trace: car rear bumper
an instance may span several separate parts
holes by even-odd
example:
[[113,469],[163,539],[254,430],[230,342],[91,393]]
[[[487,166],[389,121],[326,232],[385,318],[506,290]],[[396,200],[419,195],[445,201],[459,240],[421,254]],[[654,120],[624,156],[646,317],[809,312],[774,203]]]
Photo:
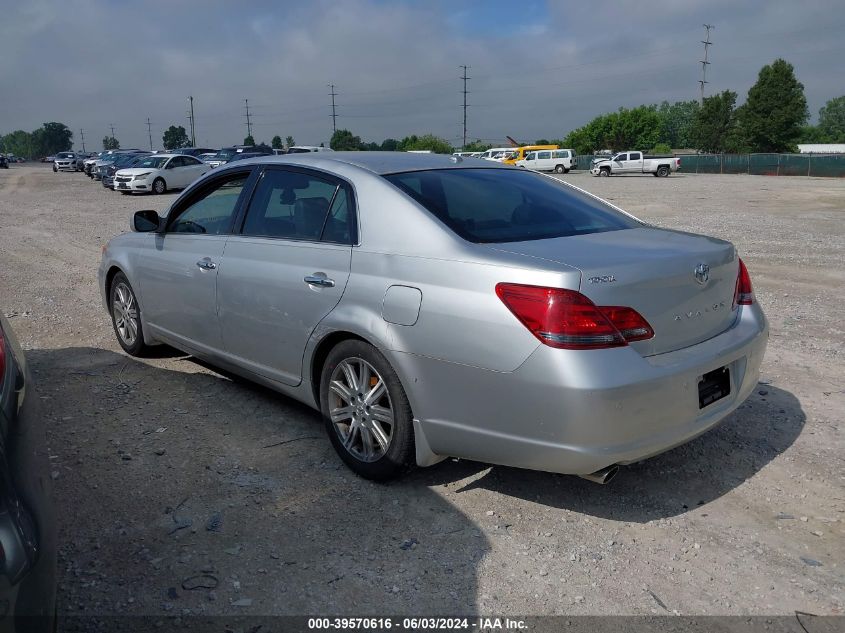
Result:
[[[588,474],[608,466],[639,461],[689,441],[719,423],[748,397],[757,383],[768,338],[768,325],[759,305],[742,306],[734,326],[718,336],[688,348],[644,358],[630,347],[583,351],[560,350],[541,345],[515,372],[494,372],[403,353],[389,354],[405,384],[424,442],[437,455],[459,457],[497,464],[568,474]],[[729,395],[700,409],[698,387],[701,375],[722,367],[729,368],[731,386]]]

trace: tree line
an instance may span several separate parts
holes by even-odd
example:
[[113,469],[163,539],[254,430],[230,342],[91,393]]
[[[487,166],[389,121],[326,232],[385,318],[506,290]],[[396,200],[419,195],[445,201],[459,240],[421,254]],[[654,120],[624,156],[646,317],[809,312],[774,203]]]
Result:
[[749,89],[745,103],[736,107],[737,93],[730,90],[705,98],[701,104],[697,101],[664,102],[659,105],[643,105],[598,116],[584,126],[572,131],[556,143],[575,150],[579,154],[589,154],[606,149],[639,149],[656,152],[668,152],[672,148],[692,148],[712,153],[795,152],[799,143],[845,143],[845,96],[830,99],[820,110],[818,126],[806,125],[809,115],[803,86],[796,78],[793,66],[781,58],[760,69],[757,82]]
[[12,154],[29,159],[34,159],[68,150],[73,146],[73,133],[65,124],[57,122],[45,123],[39,128],[29,133],[23,130],[17,130],[5,135],[0,135],[0,152]]

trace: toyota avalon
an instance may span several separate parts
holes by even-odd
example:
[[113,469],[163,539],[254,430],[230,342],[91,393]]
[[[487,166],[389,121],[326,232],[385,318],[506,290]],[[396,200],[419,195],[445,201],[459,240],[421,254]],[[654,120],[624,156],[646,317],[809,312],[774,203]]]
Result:
[[155,211],[138,211],[132,219],[133,232],[113,238],[105,249],[99,271],[100,290],[120,346],[130,355],[143,355],[153,345],[164,342],[321,410],[330,440],[345,463],[361,476],[382,480],[451,456],[504,465],[580,475],[605,483],[624,465],[667,450],[706,432],[737,408],[756,386],[768,336],[768,324],[753,292],[748,271],[731,242],[654,227],[578,188],[548,176],[484,160],[427,154],[361,152],[332,152],[259,157],[219,167],[189,186],[161,218]]

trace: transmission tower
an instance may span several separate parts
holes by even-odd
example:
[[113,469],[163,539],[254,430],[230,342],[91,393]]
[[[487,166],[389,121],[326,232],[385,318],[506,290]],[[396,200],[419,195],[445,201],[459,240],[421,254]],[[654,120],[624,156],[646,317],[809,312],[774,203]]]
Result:
[[700,42],[704,45],[704,58],[700,63],[702,64],[701,73],[701,80],[699,80],[700,88],[700,99],[702,106],[704,97],[705,84],[710,83],[706,81],[706,74],[707,66],[711,64],[708,60],[708,52],[709,48],[712,44],[710,41],[710,30],[715,29],[715,25],[703,24],[706,31],[706,38]]
[[85,152],[85,146],[84,131],[81,127],[80,132],[82,146],[82,150],[84,154]]
[[248,134],[247,136],[250,137],[252,136],[251,129],[251,123],[248,103],[248,99],[245,99],[245,111],[246,123]]
[[196,147],[195,134],[195,119],[193,105],[193,97],[189,95],[190,110],[189,117],[190,121],[191,135],[191,143],[192,147]]
[[149,136],[150,148],[151,152],[153,149],[153,145],[151,131],[151,123],[149,117],[147,119],[148,132]]
[[467,94],[468,94],[467,87],[467,80],[471,78],[467,76],[467,69],[470,67],[466,65],[462,65],[463,73],[461,77],[463,81],[463,88],[462,92],[463,98],[463,132],[462,151],[465,150],[467,139]]
[[335,91],[335,84],[329,84],[331,91],[329,94],[332,99],[332,113],[333,129],[333,133],[336,132],[336,108],[335,97],[338,95]]

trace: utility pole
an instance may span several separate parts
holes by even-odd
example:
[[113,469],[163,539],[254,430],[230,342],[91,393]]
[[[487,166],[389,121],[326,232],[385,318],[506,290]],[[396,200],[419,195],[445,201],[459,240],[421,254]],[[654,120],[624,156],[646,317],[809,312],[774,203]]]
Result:
[[81,127],[80,132],[82,146],[82,150],[84,154],[85,152],[85,144],[84,135],[84,131]]
[[148,132],[149,136],[150,148],[151,152],[153,149],[153,145],[151,131],[151,123],[149,117],[147,119]]
[[467,93],[468,95],[467,86],[467,80],[471,78],[467,76],[467,69],[470,67],[466,65],[462,65],[463,73],[461,77],[463,81],[463,88],[462,92],[463,96],[463,132],[462,151],[464,150],[467,142]]
[[332,113],[333,129],[333,133],[337,131],[336,124],[336,108],[335,97],[338,95],[335,91],[335,84],[329,84],[331,91],[329,94],[332,99]]
[[707,66],[711,64],[708,60],[708,52],[709,48],[712,44],[710,41],[710,33],[711,29],[715,29],[715,25],[703,24],[706,31],[706,38],[700,42],[704,44],[704,58],[700,63],[702,64],[700,85],[700,101],[703,106],[705,84],[710,83],[706,81],[706,74]]
[[188,112],[188,120],[191,124],[191,147],[197,147],[197,137],[194,131],[194,97],[188,97],[188,101],[191,103],[191,108]]
[[248,99],[245,99],[246,115],[246,122],[248,133],[248,137],[252,137],[251,130],[250,114],[249,112]]
[[115,138],[114,128],[113,124],[110,124],[111,134],[111,138]]

